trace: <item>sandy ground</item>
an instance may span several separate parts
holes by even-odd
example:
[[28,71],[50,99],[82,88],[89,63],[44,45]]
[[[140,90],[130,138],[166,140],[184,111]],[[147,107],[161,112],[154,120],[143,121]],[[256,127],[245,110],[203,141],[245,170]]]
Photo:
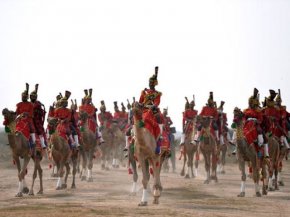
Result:
[[[152,205],[153,197],[149,196],[149,203],[147,207],[139,207],[136,205],[140,202],[142,193],[141,182],[141,177],[138,181],[138,191],[137,196],[130,196],[129,193],[131,188],[132,176],[127,174],[126,168],[112,169],[109,171],[102,171],[99,164],[95,162],[93,170],[94,181],[90,183],[77,179],[77,189],[55,190],[56,183],[56,179],[50,177],[49,161],[45,160],[41,163],[44,171],[44,195],[30,196],[26,195],[22,198],[18,198],[14,197],[17,192],[18,184],[16,168],[12,163],[9,153],[8,146],[1,149],[0,162],[0,216],[10,217],[11,216],[31,217],[38,216],[46,217],[83,216],[232,216],[253,216],[257,217],[274,216],[290,216],[290,165],[289,161],[285,161],[285,165],[283,179],[286,185],[275,192],[269,192],[269,194],[260,198],[254,197],[254,186],[251,180],[247,179],[246,190],[246,198],[239,198],[236,196],[239,192],[240,186],[240,174],[234,158],[228,158],[225,175],[219,174],[219,183],[203,184],[204,178],[204,162],[200,163],[198,178],[189,179],[185,179],[179,175],[181,167],[181,161],[177,161],[177,173],[163,173],[161,178],[164,190],[163,190],[159,205]],[[30,185],[33,165],[31,160],[29,167],[27,178],[27,184]],[[39,189],[39,183],[37,178],[34,192],[36,193]],[[69,178],[68,184],[71,185],[71,179]]]

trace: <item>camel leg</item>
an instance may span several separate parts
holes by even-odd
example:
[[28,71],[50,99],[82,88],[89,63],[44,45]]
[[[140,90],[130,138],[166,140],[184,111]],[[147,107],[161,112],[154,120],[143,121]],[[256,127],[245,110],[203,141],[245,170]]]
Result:
[[70,173],[70,167],[69,163],[66,163],[65,166],[66,168],[64,180],[64,183],[62,183],[62,189],[66,189],[67,187],[67,182],[68,176]]
[[[27,171],[27,167],[30,160],[30,157],[24,157],[23,165],[22,166],[21,170],[19,174],[19,179],[22,183],[22,193],[27,194],[29,193],[29,189],[26,184],[25,180],[25,176]],[[20,161],[19,164],[20,166]]]
[[204,184],[209,184],[210,180],[210,156],[207,152],[205,155],[204,153],[205,164],[205,168],[207,175],[207,177],[205,181],[204,180]]
[[34,169],[33,173],[32,182],[30,190],[28,194],[32,196],[34,195],[34,191],[33,191],[35,179],[37,178],[37,168],[38,170],[37,166],[38,160],[35,156],[34,165]]
[[142,176],[143,192],[141,202],[137,205],[140,206],[147,206],[148,202],[148,190],[147,192],[148,180],[149,182],[147,175],[147,166],[149,170],[149,164],[146,164],[145,160],[143,159],[139,159],[140,161],[141,166],[142,170]]
[[153,204],[159,204],[159,198],[161,195],[162,185],[161,187],[160,175],[162,163],[162,159],[158,158],[160,159],[158,160],[153,161],[153,165],[154,181],[153,193],[154,199]]
[[218,157],[216,152],[214,150],[212,153],[211,160],[212,158],[211,172],[211,176],[213,180],[215,180],[216,183],[218,181],[217,176],[217,157]]
[[263,163],[262,168],[262,185],[263,183],[262,193],[263,195],[267,195],[268,183],[268,177],[269,179],[268,175],[269,175],[267,172],[266,165],[262,162]]
[[133,196],[136,195],[137,191],[137,182],[138,178],[137,169],[136,161],[134,159],[131,155],[130,153],[129,160],[132,166],[133,172],[133,183],[132,188],[130,194],[131,195]]
[[199,156],[198,149],[195,155],[195,166],[194,173],[196,178],[198,175],[198,170],[199,158],[198,160]]
[[[193,170],[192,166],[193,168],[193,164],[192,160],[193,162],[193,157],[192,152],[190,153],[188,153],[187,169],[186,173],[185,178],[189,178],[193,177]],[[191,175],[190,177],[190,173],[191,171]]]
[[88,167],[87,181],[89,182],[93,182],[92,172],[93,164],[93,160],[92,151],[89,151],[88,154],[88,164],[87,169]]
[[75,177],[77,172],[77,168],[78,160],[79,153],[77,150],[76,153],[75,152],[73,156],[72,154],[72,167],[73,165],[72,174],[73,177],[72,178],[72,183],[71,188],[74,189],[76,188],[75,181]]
[[220,170],[221,174],[225,174],[224,165],[225,167],[226,159],[226,155],[227,147],[228,146],[224,145],[225,146],[222,151],[221,162],[221,166]]
[[252,164],[253,170],[253,178],[255,185],[255,189],[256,195],[257,197],[261,197],[260,189],[259,184],[259,168],[257,168],[257,164],[256,161]]
[[18,172],[18,176],[19,182],[18,193],[14,196],[17,197],[22,197],[23,195],[22,191],[23,189],[23,183],[22,179],[20,175],[21,168],[20,161],[18,157],[14,157],[14,160],[17,167]]
[[184,158],[182,169],[180,175],[183,176],[185,175],[185,166],[187,159],[187,154],[185,146],[184,149],[184,156],[183,154]]
[[56,187],[56,190],[60,190],[62,189],[63,179],[63,166],[64,168],[63,162],[58,162],[57,165],[57,169],[58,179]]
[[246,165],[244,160],[240,159],[239,160],[239,168],[241,172],[241,187],[240,194],[236,195],[239,197],[245,197],[245,190],[246,174],[246,170],[245,172],[246,168],[245,165]]
[[40,183],[40,190],[36,193],[39,194],[43,194],[43,171],[41,167],[40,160],[37,167]]
[[80,175],[81,181],[87,180],[86,179],[86,177],[84,173],[87,169],[87,161],[88,159],[87,154],[85,150],[83,150],[83,152],[82,157],[83,155],[82,169]]

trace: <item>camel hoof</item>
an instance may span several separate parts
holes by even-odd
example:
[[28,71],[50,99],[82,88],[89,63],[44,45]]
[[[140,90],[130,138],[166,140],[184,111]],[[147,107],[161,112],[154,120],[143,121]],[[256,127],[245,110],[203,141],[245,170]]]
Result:
[[280,181],[278,182],[279,186],[285,186],[285,185],[283,181]]
[[245,197],[245,192],[239,192],[241,193],[236,196],[238,197]]
[[204,183],[205,184],[209,184],[211,182],[209,180],[205,180]]
[[55,173],[54,173],[50,175],[52,176],[50,177],[54,177],[54,178],[59,176]]
[[224,170],[219,173],[224,174],[226,173],[226,172]]
[[261,197],[262,196],[260,192],[256,192],[256,197]]
[[138,194],[135,192],[130,192],[129,196],[136,196]]
[[91,177],[87,179],[87,182],[93,182],[93,178]]
[[34,192],[32,191],[31,191],[27,194],[30,196],[34,196]]
[[23,193],[22,192],[18,192],[15,196],[16,197],[23,197]]
[[71,189],[76,189],[76,185],[74,184],[72,184]]
[[62,190],[62,187],[59,186],[55,189],[58,190]]
[[106,167],[105,170],[108,171],[110,170],[109,167]]
[[267,190],[265,189],[263,189],[262,193],[263,195],[267,195]]
[[148,204],[147,200],[146,202],[141,202],[137,205],[140,206],[147,206]]
[[181,171],[180,175],[183,176],[185,175],[185,172],[183,171]]
[[185,179],[190,179],[190,177],[188,173],[185,177]]
[[37,193],[37,195],[43,195],[43,190],[39,190]]
[[81,176],[81,181],[85,181],[86,180],[86,176]]
[[22,191],[23,194],[28,194],[29,192],[29,188],[28,187],[24,187]]
[[66,189],[67,188],[67,184],[62,184],[61,189]]
[[280,190],[277,184],[275,187],[275,190]]
[[157,197],[155,197],[153,201],[153,204],[159,204],[159,201]]
[[268,189],[269,191],[273,191],[276,190],[272,187],[269,187]]

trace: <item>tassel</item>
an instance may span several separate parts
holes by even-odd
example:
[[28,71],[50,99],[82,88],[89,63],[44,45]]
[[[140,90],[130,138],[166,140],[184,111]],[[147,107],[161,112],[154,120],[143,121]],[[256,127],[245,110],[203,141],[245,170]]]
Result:
[[153,169],[154,168],[150,167],[149,171],[151,175],[154,175],[153,170]]
[[49,164],[49,169],[53,168],[52,167],[52,164]]
[[159,165],[159,161],[156,162],[156,167],[159,167],[160,163]]
[[139,129],[140,128],[142,128],[146,125],[145,124],[143,120],[140,120],[138,124]]

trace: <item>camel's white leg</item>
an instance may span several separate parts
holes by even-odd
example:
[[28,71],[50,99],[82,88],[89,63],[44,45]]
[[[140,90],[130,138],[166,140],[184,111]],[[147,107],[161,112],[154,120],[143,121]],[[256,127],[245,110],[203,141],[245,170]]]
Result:
[[278,182],[282,181],[281,176],[281,172],[278,172],[277,179]]
[[147,202],[148,200],[148,194],[147,189],[143,189],[143,192],[141,202]]
[[256,193],[260,192],[260,188],[258,183],[255,183],[255,191]]
[[27,188],[27,185],[25,179],[22,180],[23,186],[23,188]]
[[241,192],[245,192],[245,181],[242,181],[241,184]]
[[198,168],[195,168],[194,171],[195,177],[199,176],[198,175]]
[[131,188],[131,193],[136,193],[137,191],[137,182],[133,182],[132,189]]
[[19,185],[18,192],[21,193],[22,193],[23,189],[23,180],[21,181],[19,181]]
[[190,166],[187,165],[186,175],[184,176],[191,178],[190,174],[190,170],[191,170]]
[[57,185],[56,186],[57,188],[61,188],[62,186],[62,178],[60,177],[58,177]]

